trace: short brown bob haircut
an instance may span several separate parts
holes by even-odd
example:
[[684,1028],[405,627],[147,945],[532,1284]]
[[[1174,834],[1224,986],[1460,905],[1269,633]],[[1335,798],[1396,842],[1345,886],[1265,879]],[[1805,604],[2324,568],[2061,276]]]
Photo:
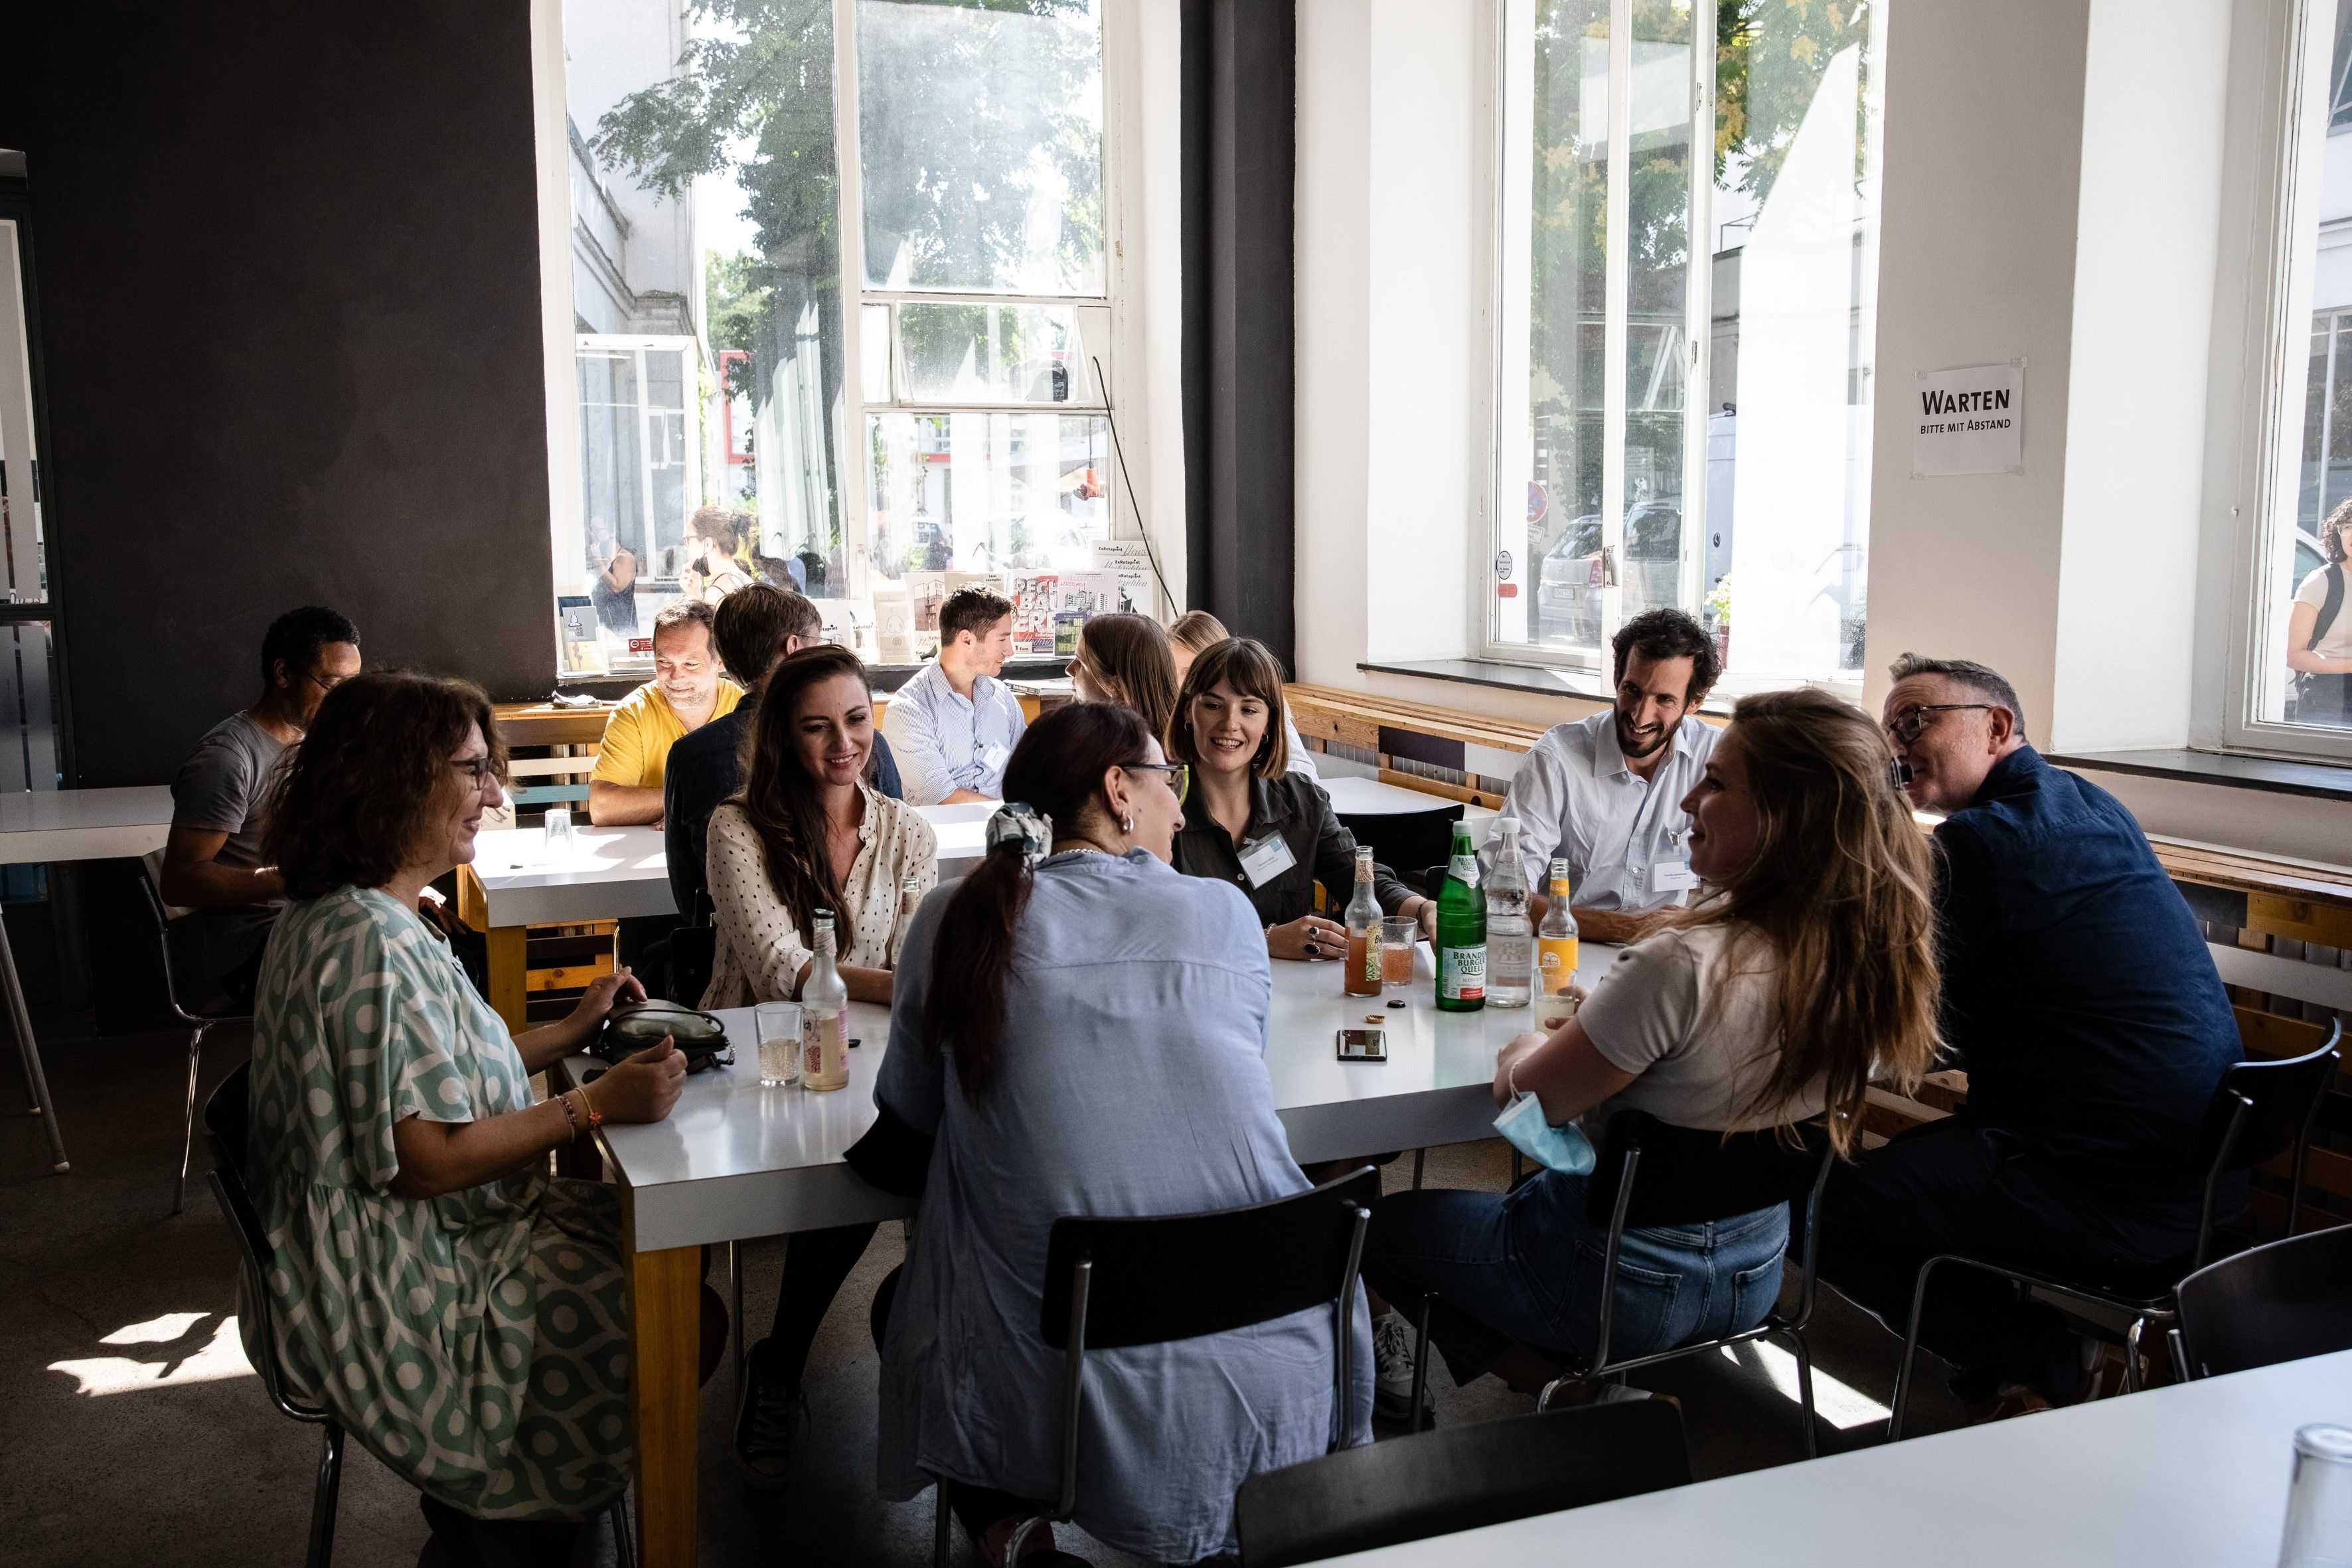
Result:
[[463,785],[450,762],[477,726],[488,745],[489,764],[501,782],[507,777],[507,752],[485,692],[469,682],[409,671],[368,672],[340,683],[326,695],[304,739],[290,749],[270,795],[262,851],[279,868],[291,900],[315,899],[345,887],[381,888],[414,858]]
[[1241,698],[1254,698],[1264,703],[1267,713],[1265,735],[1253,762],[1253,772],[1261,778],[1277,779],[1287,771],[1288,760],[1283,668],[1267,648],[1253,638],[1231,638],[1213,645],[1198,655],[1185,678],[1169,739],[1168,752],[1173,757],[1199,768],[1202,762],[1192,731],[1192,708],[1195,700],[1222,683]]

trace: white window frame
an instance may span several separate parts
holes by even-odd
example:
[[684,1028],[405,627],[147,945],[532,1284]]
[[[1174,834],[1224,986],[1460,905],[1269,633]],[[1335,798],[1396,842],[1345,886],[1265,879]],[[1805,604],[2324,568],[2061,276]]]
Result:
[[[834,0],[835,133],[845,374],[839,442],[846,471],[838,476],[846,598],[871,601],[872,478],[866,455],[866,425],[871,413],[928,415],[983,414],[1102,416],[1118,384],[1115,349],[1123,325],[1119,303],[1124,298],[1124,193],[1121,185],[1123,111],[1114,28],[1123,25],[1121,0],[1103,0],[1099,6],[1103,130],[1102,140],[1103,293],[1085,295],[893,289],[868,285],[864,246],[858,61],[858,0]],[[1073,383],[1073,398],[1061,404],[903,398],[898,311],[904,303],[943,305],[1038,305],[1077,310],[1087,352],[1103,362],[1099,384],[1090,363]],[[864,312],[869,304],[889,308],[888,399],[872,403],[865,397]],[[1122,486],[1112,484],[1107,538],[1141,537],[1140,522],[1130,516],[1122,532]],[[1097,321],[1104,325],[1098,340],[1087,327]]]
[[[1525,441],[1523,411],[1507,434],[1506,416],[1525,405],[1528,348],[1524,288],[1514,315],[1508,259],[1514,226],[1507,193],[1518,187],[1517,159],[1532,158],[1510,103],[1511,40],[1532,36],[1534,0],[1486,0],[1477,16],[1485,70],[1475,148],[1481,188],[1489,193],[1489,220],[1481,229],[1486,370],[1478,380],[1483,451],[1474,475],[1468,621],[1475,657],[1494,662],[1610,673],[1609,641],[1622,622],[1622,588],[1602,589],[1600,644],[1590,651],[1507,641],[1497,635],[1501,610],[1493,565],[1498,510],[1505,505],[1505,445]],[[1708,429],[1704,396],[1709,374],[1713,271],[1711,212],[1714,175],[1716,8],[1711,0],[1693,0],[1689,121],[1691,127],[1685,330],[1685,354],[1680,594],[1684,605],[1696,604],[1704,559]],[[1624,438],[1627,426],[1627,355],[1633,0],[1611,0],[1608,162],[1604,263],[1601,545],[1625,574]],[[1541,584],[1541,561],[1530,546],[1522,589],[1527,612],[1533,614]],[[1523,494],[1531,458],[1509,484]],[[1701,510],[1692,528],[1694,500]]]
[[2333,0],[2290,0],[2275,6],[2239,6],[2231,64],[2225,187],[2212,361],[2210,374],[2206,515],[2227,531],[2231,562],[2227,601],[2215,616],[2227,640],[2228,674],[2220,696],[2219,733],[2224,749],[2317,761],[2352,762],[2352,733],[2259,719],[2259,692],[2285,636],[2285,606],[2278,603],[2274,558],[2281,529],[2292,535],[2299,505],[2304,377],[2307,373],[2316,257],[2301,237],[2316,231],[2315,209],[2329,129],[2325,113],[2306,127],[2306,106],[2332,101]]

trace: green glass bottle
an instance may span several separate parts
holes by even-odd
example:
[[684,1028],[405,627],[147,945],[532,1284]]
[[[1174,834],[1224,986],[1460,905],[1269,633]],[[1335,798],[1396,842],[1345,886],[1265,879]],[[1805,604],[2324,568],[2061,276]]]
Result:
[[1481,1010],[1485,1005],[1486,953],[1486,920],[1485,897],[1468,825],[1457,822],[1453,828],[1449,871],[1437,899],[1436,961],[1436,1007],[1443,1011],[1464,1012]]

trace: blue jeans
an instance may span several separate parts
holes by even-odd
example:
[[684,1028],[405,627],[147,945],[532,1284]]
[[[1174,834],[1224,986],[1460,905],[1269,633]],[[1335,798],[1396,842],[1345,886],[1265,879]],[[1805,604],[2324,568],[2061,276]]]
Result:
[[[1456,1190],[1406,1192],[1385,1196],[1374,1206],[1361,1269],[1369,1284],[1411,1319],[1425,1292],[1439,1296],[1431,1336],[1458,1384],[1475,1379],[1513,1342],[1589,1359],[1595,1346],[1606,1228],[1589,1223],[1584,1213],[1587,1178],[1544,1171],[1507,1194]],[[1778,1298],[1789,1229],[1787,1205],[1780,1204],[1727,1220],[1691,1226],[1628,1230],[1622,1239],[1614,1283],[1610,1355],[1615,1361],[1752,1328],[1769,1312]]]

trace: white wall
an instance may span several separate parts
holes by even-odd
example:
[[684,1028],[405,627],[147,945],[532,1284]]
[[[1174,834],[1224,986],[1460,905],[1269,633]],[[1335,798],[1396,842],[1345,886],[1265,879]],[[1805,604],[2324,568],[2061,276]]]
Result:
[[1180,0],[1137,0],[1108,16],[1106,67],[1112,112],[1110,130],[1125,177],[1118,189],[1121,254],[1117,261],[1121,298],[1116,319],[1113,404],[1141,519],[1139,524],[1123,487],[1114,491],[1113,510],[1119,537],[1132,537],[1139,527],[1148,539],[1172,601],[1162,608],[1171,616],[1186,605],[1186,489],[1181,383],[1182,348],[1181,47]]

